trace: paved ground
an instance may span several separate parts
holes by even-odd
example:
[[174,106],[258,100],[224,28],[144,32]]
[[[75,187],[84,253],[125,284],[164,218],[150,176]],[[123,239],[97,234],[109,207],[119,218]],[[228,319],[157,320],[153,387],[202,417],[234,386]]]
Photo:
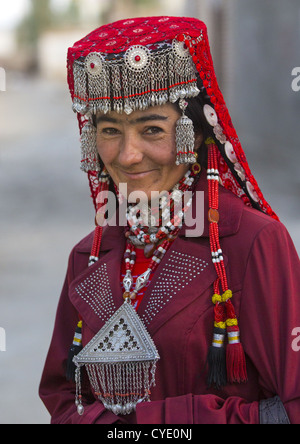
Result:
[[[0,424],[40,424],[49,423],[49,416],[38,397],[38,386],[53,327],[55,312],[65,272],[69,252],[75,243],[93,229],[93,210],[86,178],[79,168],[79,146],[76,120],[70,108],[70,102],[65,85],[55,84],[38,79],[29,79],[8,74],[7,81],[7,92],[0,94],[0,213],[1,217],[0,256],[0,326],[6,330],[6,352],[0,352]],[[288,175],[280,173],[285,185],[281,187],[275,179],[279,175],[275,163],[274,170],[261,169],[259,165],[253,167],[263,176],[263,188],[272,204],[290,231],[297,247],[300,252],[299,195]]]

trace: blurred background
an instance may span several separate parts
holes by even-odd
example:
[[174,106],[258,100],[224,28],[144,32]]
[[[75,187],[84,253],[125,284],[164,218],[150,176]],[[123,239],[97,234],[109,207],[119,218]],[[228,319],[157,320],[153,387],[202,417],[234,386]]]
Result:
[[80,158],[77,122],[72,110],[66,82],[66,52],[68,47],[98,26],[114,20],[136,16],[159,15],[192,16],[202,19],[208,26],[212,52],[219,81],[235,126],[253,172],[267,199],[288,229],[299,253],[300,250],[299,199],[300,183],[298,169],[300,159],[299,138],[300,92],[292,88],[292,70],[300,65],[300,0],[172,0],[0,0],[0,69],[0,130],[0,207],[1,225],[0,248],[0,327],[6,330],[6,351],[0,352],[0,424],[47,424],[51,419],[38,397],[38,387],[52,332],[57,304],[65,274],[69,252],[74,244],[93,229],[94,214],[86,177],[79,169]]

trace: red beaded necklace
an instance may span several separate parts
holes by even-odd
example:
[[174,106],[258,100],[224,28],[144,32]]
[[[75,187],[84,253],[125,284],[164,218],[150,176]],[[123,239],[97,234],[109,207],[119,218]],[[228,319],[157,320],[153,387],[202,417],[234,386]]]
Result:
[[[153,236],[143,226],[134,224],[135,220],[128,218],[128,228],[125,235],[127,239],[126,249],[124,254],[125,268],[126,272],[123,281],[123,285],[124,289],[123,298],[134,300],[138,292],[147,285],[151,274],[155,272],[156,269],[177,235],[181,227],[183,214],[191,205],[192,198],[190,198],[179,213],[173,214],[172,219],[167,222],[166,226],[160,227]],[[97,261],[99,256],[103,228],[100,222],[104,220],[106,205],[102,198],[100,203],[98,203],[96,221],[97,224],[95,230],[93,244],[90,257],[89,264],[90,265]],[[134,267],[136,255],[133,237],[137,238],[147,251],[145,256],[151,259],[147,270],[137,278],[134,289],[132,289],[133,284],[132,271]],[[168,200],[173,203],[172,210],[174,207],[175,195],[177,191],[177,197],[181,199],[185,191],[191,190],[195,178],[202,168],[196,162],[180,181],[178,185],[169,193],[172,198]],[[99,178],[99,193],[107,192],[109,185],[108,174],[104,168]],[[115,187],[119,199],[118,189]]]
[[[131,215],[130,210],[127,214],[128,228],[125,234],[126,238],[131,240],[132,243],[139,246],[144,246],[144,253],[147,258],[151,257],[156,247],[156,244],[166,237],[177,235],[176,227],[181,226],[184,213],[188,209],[191,204],[191,198],[185,204],[183,208],[179,211],[177,206],[178,202],[182,203],[182,198],[185,192],[191,189],[195,178],[201,170],[200,164],[194,163],[191,168],[169,194],[168,197],[164,196],[161,200],[161,204],[160,208],[151,208],[151,213],[160,216],[157,225],[156,232],[151,232],[150,226],[144,226],[138,222],[137,217]],[[177,212],[175,212],[175,207],[176,206]],[[167,221],[165,225],[163,221]]]
[[[177,235],[180,229],[184,212],[188,209],[191,204],[191,197],[182,210],[180,215],[174,213],[172,218],[164,227],[160,227],[156,234],[152,235],[146,232],[145,228],[134,224],[137,221],[128,218],[128,230],[126,236],[128,240],[124,256],[126,272],[123,281],[124,292],[122,297],[125,299],[129,298],[134,301],[137,295],[141,289],[145,287],[149,281],[151,275],[156,269]],[[132,289],[133,283],[132,273],[135,263],[136,255],[134,243],[131,233],[144,245],[144,253],[147,258],[152,257],[150,262],[146,271],[137,278],[134,289]],[[171,197],[177,191],[177,196],[181,199],[185,191],[191,190],[195,177],[201,170],[200,165],[195,163],[192,168],[185,175],[180,181],[176,190],[173,189],[170,193]],[[171,213],[171,204],[169,210]],[[162,244],[158,245],[162,240]]]
[[170,247],[177,234],[178,234],[179,228],[177,228],[173,234],[172,238],[168,238],[162,242],[162,244],[158,246],[154,252],[150,262],[146,271],[139,276],[136,281],[135,287],[132,291],[133,282],[132,273],[133,267],[134,269],[136,255],[135,251],[135,247],[129,242],[127,244],[124,256],[126,273],[123,282],[124,291],[123,296],[124,300],[128,298],[135,300],[137,295],[140,290],[146,286],[149,281],[150,275],[154,273],[164,255]]

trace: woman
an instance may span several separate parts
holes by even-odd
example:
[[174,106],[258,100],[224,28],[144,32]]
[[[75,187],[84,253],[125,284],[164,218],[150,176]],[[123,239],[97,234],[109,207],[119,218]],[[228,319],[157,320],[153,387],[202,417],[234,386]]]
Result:
[[[54,331],[40,387],[40,395],[51,415],[53,423],[170,423],[190,424],[195,423],[297,423],[300,419],[300,357],[292,345],[293,335],[300,319],[299,295],[299,259],[288,234],[264,198],[251,172],[232,124],[214,73],[205,24],[195,19],[166,17],[124,20],[99,28],[70,48],[68,55],[68,77],[74,110],[77,114],[81,133],[82,169],[87,172],[96,212],[96,229],[75,246],[70,256],[68,271],[58,308]],[[197,211],[202,195],[204,212],[204,222]]]

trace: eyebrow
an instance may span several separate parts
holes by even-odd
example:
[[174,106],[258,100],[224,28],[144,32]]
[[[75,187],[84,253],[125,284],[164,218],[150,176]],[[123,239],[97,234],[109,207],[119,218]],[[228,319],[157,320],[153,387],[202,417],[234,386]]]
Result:
[[[164,116],[159,114],[153,114],[149,115],[145,115],[138,118],[137,119],[129,120],[128,123],[131,124],[143,123],[149,121],[164,121],[168,119],[168,116]],[[97,116],[96,121],[97,124],[103,122],[107,122],[111,123],[120,124],[121,122],[119,119],[112,117],[108,115],[99,115],[101,116]]]

